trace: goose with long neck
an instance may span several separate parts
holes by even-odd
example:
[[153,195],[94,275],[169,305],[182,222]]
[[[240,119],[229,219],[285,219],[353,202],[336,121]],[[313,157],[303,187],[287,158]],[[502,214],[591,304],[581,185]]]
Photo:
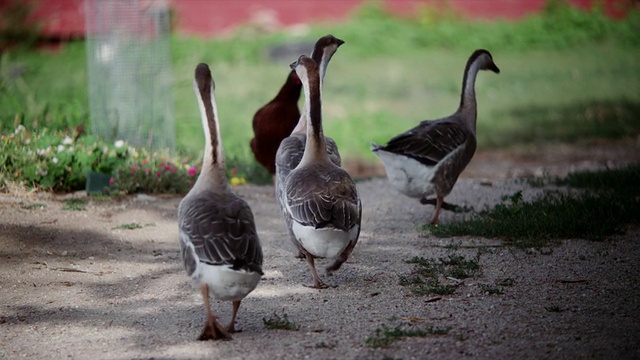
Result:
[[[282,140],[276,154],[276,167],[275,186],[276,198],[284,217],[291,241],[296,244],[295,236],[292,232],[288,217],[286,213],[284,197],[285,180],[291,171],[296,168],[302,159],[304,153],[307,136],[307,109],[305,106],[297,125],[289,136]],[[311,57],[319,66],[319,70],[320,86],[321,86],[325,75],[328,64],[332,57],[344,41],[330,34],[320,38],[315,44]],[[338,166],[341,166],[341,160],[337,145],[331,138],[325,137],[325,143],[326,151],[332,162]],[[303,258],[306,256],[302,253],[298,253],[298,257]]]
[[[306,109],[304,109],[296,126],[293,130],[289,137],[282,140],[276,154],[276,190],[277,196],[279,199],[279,184],[281,185],[288,174],[300,163],[305,149],[306,139],[307,120]],[[327,35],[320,38],[316,43],[312,52],[311,58],[319,65],[320,86],[322,86],[323,79],[329,62],[338,49],[345,42],[331,35]],[[334,164],[341,166],[341,160],[337,145],[331,138],[325,137],[326,150]]]
[[[214,95],[214,84],[209,67],[205,64],[199,64],[195,71],[194,88],[200,110],[205,136],[205,147],[202,170],[193,187],[180,203],[178,210],[180,243],[183,262],[186,272],[200,288],[207,314],[207,321],[198,340],[221,339],[231,339],[231,333],[235,332],[235,320],[242,299],[255,289],[263,273],[262,268],[263,256],[251,209],[247,203],[230,190],[225,173],[225,163],[218,121],[217,108]],[[210,294],[221,301],[231,301],[233,305],[231,323],[225,327],[220,324],[211,309],[209,298]]]
[[[419,198],[422,204],[435,204],[435,210],[430,224],[438,224],[440,209],[453,210],[455,206],[444,202],[444,197],[450,193],[460,174],[472,159],[476,149],[476,132],[477,110],[475,87],[477,73],[481,70],[489,70],[499,74],[499,69],[495,64],[491,55],[487,50],[479,49],[470,56],[465,67],[459,107],[455,113],[445,118],[422,121],[418,126],[394,137],[385,145],[372,144],[372,150],[383,162],[390,184],[398,191],[410,197]],[[433,194],[437,197],[429,199]]]
[[335,258],[335,262],[326,269],[330,273],[338,269],[348,258],[357,242],[360,230],[361,216],[361,204],[354,182],[347,172],[332,162],[326,150],[326,140],[323,134],[321,104],[321,79],[318,64],[312,59],[304,55],[291,65],[302,81],[305,97],[305,113],[307,120],[305,146],[302,158],[297,167],[289,173],[284,182],[283,196],[286,224],[300,253],[305,257],[314,279],[313,288],[327,288],[320,278],[315,267],[315,258]]

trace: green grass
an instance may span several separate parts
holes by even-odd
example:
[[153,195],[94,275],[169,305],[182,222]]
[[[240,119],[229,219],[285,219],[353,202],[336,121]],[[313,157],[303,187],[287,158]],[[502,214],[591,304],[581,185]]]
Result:
[[22,201],[19,204],[21,208],[26,210],[39,209],[43,209],[47,207],[47,205],[38,203],[26,204]]
[[[572,142],[604,138],[634,138],[640,134],[640,91],[640,56],[638,11],[631,11],[628,20],[613,22],[596,13],[584,13],[552,3],[547,13],[516,22],[468,22],[449,13],[439,14],[426,8],[413,19],[403,20],[382,14],[375,4],[366,5],[348,22],[312,25],[308,34],[299,36],[282,33],[255,35],[243,30],[228,39],[205,40],[173,36],[171,42],[174,81],[173,85],[178,149],[191,156],[200,156],[204,140],[192,84],[194,67],[200,62],[210,63],[216,83],[216,93],[224,145],[231,167],[242,167],[260,182],[268,182],[269,178],[255,163],[248,145],[252,136],[251,122],[254,112],[273,97],[286,77],[292,59],[270,60],[266,54],[270,46],[304,42],[309,50],[317,37],[331,33],[345,40],[328,69],[323,96],[325,133],[336,140],[345,159],[376,161],[368,149],[371,142],[384,143],[391,137],[414,126],[420,121],[450,115],[458,105],[464,65],[472,50],[482,47],[490,50],[502,73],[480,72],[477,83],[479,147],[507,147],[525,143]],[[15,123],[62,128],[89,123],[85,42],[72,42],[56,53],[16,50],[3,53],[0,60],[0,127],[3,132],[12,130]]]
[[640,211],[640,165],[633,165],[622,169],[576,173],[556,182],[588,190],[581,193],[568,193],[548,192],[530,202],[523,201],[521,191],[503,198],[503,202],[493,208],[482,211],[471,220],[441,225],[437,227],[426,225],[422,228],[438,236],[456,236],[469,235],[504,239],[506,243],[524,247],[542,247],[559,239],[581,238],[592,240],[599,240],[611,235],[623,232],[627,225],[640,224],[640,219],[637,215]]
[[501,287],[488,284],[479,284],[479,286],[481,290],[489,295],[500,295],[504,293],[504,291]]
[[365,340],[365,344],[373,348],[388,348],[396,342],[408,337],[424,337],[432,335],[432,336],[445,335],[449,333],[450,329],[445,327],[428,326],[421,328],[403,328],[401,324],[394,328],[390,328],[383,324],[382,327],[376,329],[374,335],[369,337]]
[[267,329],[290,330],[294,331],[298,330],[300,326],[293,322],[289,320],[288,315],[283,311],[282,317],[275,312],[268,318],[263,318],[263,323]]
[[127,223],[111,228],[113,229],[128,230],[132,230],[139,229],[150,226],[155,226],[155,224],[151,223],[145,224],[141,224],[133,222],[134,223]]
[[479,251],[473,259],[466,259],[463,255],[451,254],[445,258],[431,259],[417,256],[404,262],[415,265],[412,271],[409,275],[403,275],[399,277],[399,285],[403,286],[407,286],[414,295],[449,295],[454,293],[457,287],[456,285],[444,284],[440,282],[440,278],[447,278],[462,279],[481,276],[482,274],[479,263],[480,253]]
[[65,206],[64,204],[63,210],[79,211],[83,211],[86,210],[86,205],[88,201],[84,199],[70,199],[65,201]]

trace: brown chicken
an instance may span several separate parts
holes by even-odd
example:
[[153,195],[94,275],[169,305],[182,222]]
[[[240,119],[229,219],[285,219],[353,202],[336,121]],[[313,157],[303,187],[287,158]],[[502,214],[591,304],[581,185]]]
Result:
[[290,135],[297,124],[301,114],[298,107],[298,102],[301,92],[302,84],[295,71],[291,71],[285,83],[282,87],[277,95],[272,100],[257,111],[253,118],[253,125],[254,137],[250,142],[250,146],[257,161],[266,168],[271,175],[275,175],[275,156],[278,148],[282,140]]

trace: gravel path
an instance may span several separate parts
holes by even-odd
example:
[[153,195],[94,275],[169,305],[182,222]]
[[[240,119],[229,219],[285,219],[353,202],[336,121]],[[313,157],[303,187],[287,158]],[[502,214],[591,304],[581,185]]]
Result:
[[[639,358],[640,302],[638,229],[630,229],[627,234],[604,242],[566,241],[548,251],[518,250],[503,247],[494,239],[421,237],[416,228],[430,218],[432,209],[393,193],[385,179],[378,178],[357,184],[363,203],[363,231],[352,258],[333,277],[321,276],[336,287],[318,291],[301,285],[313,281],[305,262],[295,259],[269,186],[245,186],[236,189],[253,207],[265,255],[265,275],[258,288],[243,301],[236,326],[243,330],[227,342],[195,341],[206,317],[199,292],[192,286],[180,265],[178,250],[176,212],[180,198],[139,196],[118,201],[90,201],[85,211],[64,210],[64,200],[74,194],[64,197],[45,194],[0,195],[0,358],[163,359],[223,358],[228,359],[372,359],[477,358]],[[399,276],[411,274],[412,266],[404,261],[415,256],[434,258],[457,254],[472,258],[481,246],[488,246],[480,258],[481,276],[464,280],[453,295],[417,296],[399,284]],[[516,180],[460,180],[448,201],[481,209],[522,188],[527,199],[541,191]],[[450,329],[447,335],[404,338],[385,348],[371,348],[365,341],[383,326],[422,329],[432,326]],[[300,327],[295,331],[267,329],[262,319],[273,319],[277,313]],[[489,295],[480,286],[509,278],[515,282],[500,295]],[[212,302],[215,312],[227,323],[231,312],[231,303]],[[444,212],[441,222],[468,215]],[[117,227],[135,222],[143,228],[128,230]]]

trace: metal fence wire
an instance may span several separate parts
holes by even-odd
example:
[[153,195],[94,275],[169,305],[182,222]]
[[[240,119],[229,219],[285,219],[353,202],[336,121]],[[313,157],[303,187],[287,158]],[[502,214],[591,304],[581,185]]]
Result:
[[168,148],[175,149],[175,132],[172,87],[171,56],[169,42],[170,29],[169,8],[167,0],[85,0],[87,60],[89,87],[90,115],[93,134],[102,136],[107,141],[124,140],[130,144],[151,149]]

